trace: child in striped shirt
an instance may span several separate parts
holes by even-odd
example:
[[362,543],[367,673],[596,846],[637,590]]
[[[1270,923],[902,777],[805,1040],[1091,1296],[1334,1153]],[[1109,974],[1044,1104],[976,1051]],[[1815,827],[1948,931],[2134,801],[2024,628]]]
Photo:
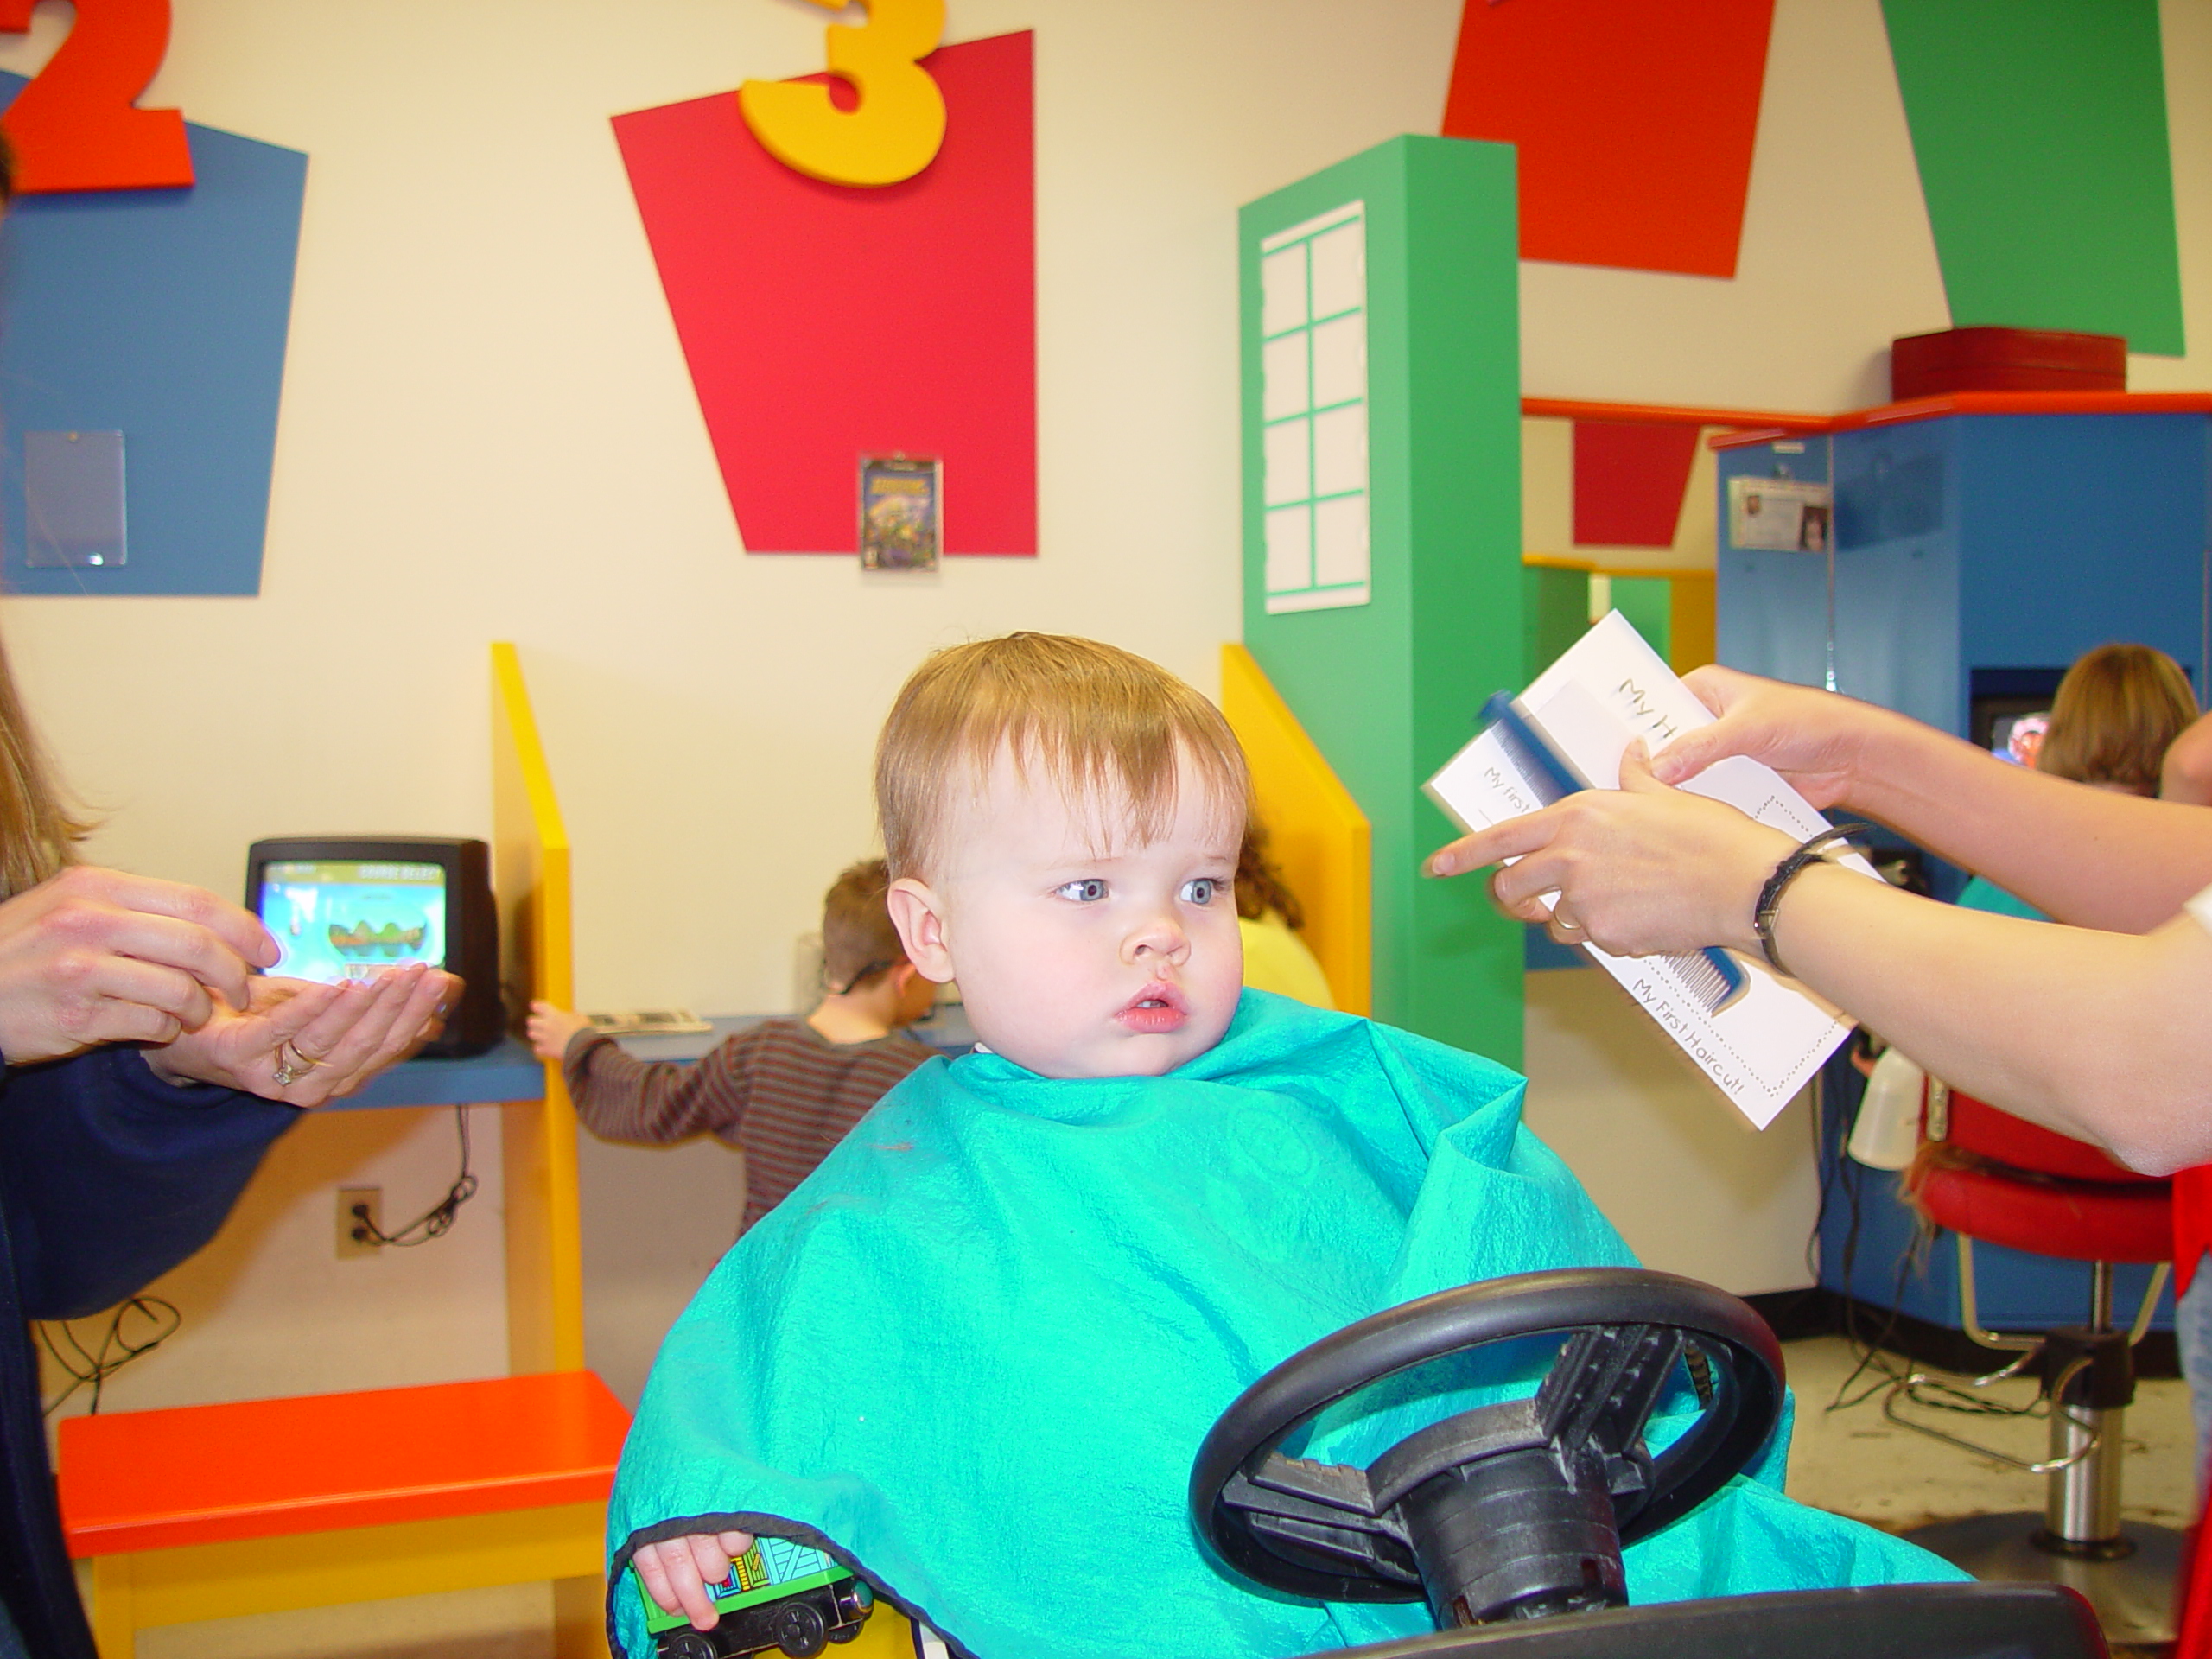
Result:
[[602,1139],[662,1145],[707,1132],[746,1154],[747,1202],[741,1232],[781,1202],[887,1090],[934,1052],[902,1028],[927,1013],[937,988],[910,963],[886,909],[886,864],[880,859],[857,863],[842,874],[825,897],[823,931],[828,993],[804,1019],[772,1018],[728,1038],[697,1062],[642,1062],[592,1028],[584,1016],[542,1001],[532,1003],[526,1032],[539,1057],[561,1062],[580,1122]]

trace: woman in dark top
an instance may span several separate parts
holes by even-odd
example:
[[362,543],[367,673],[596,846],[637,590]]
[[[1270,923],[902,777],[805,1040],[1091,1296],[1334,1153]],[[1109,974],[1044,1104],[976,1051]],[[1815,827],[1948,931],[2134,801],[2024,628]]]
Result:
[[[354,1090],[426,1039],[459,987],[454,976],[416,965],[366,985],[337,987],[252,976],[277,959],[275,943],[247,912],[200,889],[78,865],[74,849],[88,826],[62,803],[0,657],[0,1659],[93,1659],[93,1647],[64,1549],[40,1410],[38,1371],[25,1320],[83,1316],[120,1301],[199,1249],[214,1233],[269,1145],[306,1109]],[[0,207],[13,194],[13,161],[0,138]]]

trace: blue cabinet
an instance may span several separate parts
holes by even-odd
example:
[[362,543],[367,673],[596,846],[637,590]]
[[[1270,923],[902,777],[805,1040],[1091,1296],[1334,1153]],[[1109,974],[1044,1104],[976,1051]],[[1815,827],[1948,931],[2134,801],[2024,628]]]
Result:
[[[1838,419],[1832,433],[1736,445],[1720,451],[1716,608],[1718,658],[1727,665],[1800,683],[1826,684],[1961,736],[1973,736],[1975,697],[2054,688],[2061,672],[2087,649],[2115,639],[2153,645],[2187,667],[2204,701],[2212,529],[2212,413],[2172,409],[2176,397],[2145,413],[1976,413],[1965,397],[1956,411],[1897,420],[1891,410]],[[1955,1330],[1961,1319],[1950,1244],[1916,1250],[1916,1224],[1891,1178],[1839,1163],[1843,1118],[1858,1097],[1857,1080],[1840,1059],[1828,1068],[1832,1122],[1825,1147],[1821,1282],[1829,1288]],[[1833,553],[1738,549],[1728,538],[1731,479],[1826,480],[1833,486]],[[1986,1247],[1976,1252],[1984,1319],[2013,1327],[2077,1322],[2087,1311],[2088,1268]],[[2140,1294],[2141,1271],[2123,1274],[2123,1294]],[[2171,1293],[2156,1323],[2171,1325]]]
[[[1803,683],[1826,684],[1832,647],[1834,688],[1966,737],[1978,685],[2018,684],[2023,670],[2055,675],[2094,645],[2122,639],[2156,645],[2188,667],[2202,698],[2207,657],[2208,448],[2212,417],[2200,412],[2131,414],[1958,414],[1842,425],[1834,435],[1734,447],[1719,454],[1722,534],[1716,589],[1718,657],[1727,664]],[[1833,633],[1829,626],[1830,555],[1738,550],[1728,542],[1728,480],[1781,474],[1831,480],[1834,491]]]

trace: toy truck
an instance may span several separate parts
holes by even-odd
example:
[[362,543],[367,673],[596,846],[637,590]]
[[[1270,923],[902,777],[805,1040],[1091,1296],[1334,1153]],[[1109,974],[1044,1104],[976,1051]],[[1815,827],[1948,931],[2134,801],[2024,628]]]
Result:
[[683,1613],[664,1613],[639,1585],[658,1659],[734,1659],[778,1649],[791,1659],[810,1659],[831,1642],[849,1642],[857,1636],[873,1605],[869,1586],[834,1560],[809,1546],[765,1535],[733,1564],[728,1578],[710,1588],[719,1622],[710,1631],[694,1630]]

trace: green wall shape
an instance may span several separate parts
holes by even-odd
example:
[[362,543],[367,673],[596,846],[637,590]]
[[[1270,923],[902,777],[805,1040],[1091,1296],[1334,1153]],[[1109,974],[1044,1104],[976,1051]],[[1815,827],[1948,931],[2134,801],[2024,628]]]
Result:
[[1580,638],[1589,626],[1590,572],[1562,567],[1526,564],[1522,568],[1524,648],[1522,670],[1513,690],[1527,684]]
[[2181,355],[2185,348],[2158,15],[2156,0],[1884,0],[1883,9],[1954,327],[1991,325],[2123,334],[2136,352]]
[[[1480,880],[1427,881],[1418,864],[1453,828],[1420,793],[1420,785],[1474,734],[1474,717],[1491,692],[1522,683],[1516,171],[1510,146],[1407,136],[1389,141],[1248,206],[1240,212],[1246,645],[1372,822],[1375,1017],[1518,1066],[1522,1050],[1522,929],[1491,911]],[[1364,232],[1364,496],[1327,459],[1324,423],[1351,423],[1340,371],[1349,313],[1325,272],[1343,266],[1316,237],[1340,229],[1353,203]],[[1359,512],[1366,525],[1364,569],[1323,525]],[[1312,324],[1287,300],[1304,246]]]
[[1667,577],[1631,577],[1615,575],[1610,581],[1611,603],[1662,659],[1671,660],[1673,583]]

